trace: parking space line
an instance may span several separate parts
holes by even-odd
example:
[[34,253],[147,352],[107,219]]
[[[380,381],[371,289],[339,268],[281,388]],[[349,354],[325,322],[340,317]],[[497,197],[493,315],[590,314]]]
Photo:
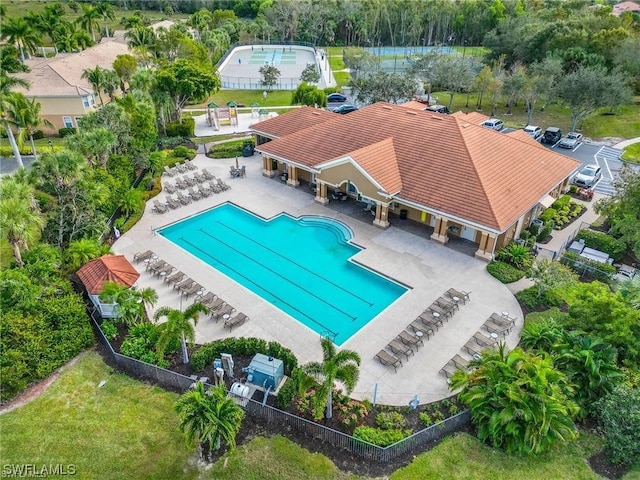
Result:
[[579,146],[582,146],[582,143],[579,143],[572,151],[572,152],[576,152],[577,149],[581,147]]

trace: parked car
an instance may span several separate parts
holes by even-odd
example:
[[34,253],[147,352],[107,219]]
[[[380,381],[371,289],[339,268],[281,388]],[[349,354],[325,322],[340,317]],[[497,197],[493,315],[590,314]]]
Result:
[[612,277],[614,281],[621,282],[628,280],[632,280],[638,276],[638,270],[630,266],[626,265],[621,265],[616,274]]
[[503,129],[504,125],[503,121],[500,120],[495,118],[491,118],[480,124],[481,125],[494,130],[499,131]]
[[558,142],[562,137],[562,133],[560,129],[556,127],[548,127],[545,131],[541,141],[543,143],[550,144],[554,144]]
[[538,126],[528,125],[523,129],[525,133],[535,140],[539,140],[540,138],[543,134],[541,127]]
[[558,144],[559,147],[572,149],[577,147],[582,141],[582,134],[574,132],[569,132],[566,136],[562,138]]
[[426,111],[444,114],[449,114],[450,110],[446,106],[438,105],[431,105],[424,109]]
[[338,93],[332,93],[328,95],[327,100],[328,103],[342,103],[347,101],[347,99],[345,95]]
[[582,168],[574,178],[573,183],[581,187],[586,187],[590,188],[600,179],[602,175],[602,171],[601,167],[595,164],[589,164]]
[[334,113],[345,114],[358,110],[356,106],[348,104],[344,104],[332,110]]

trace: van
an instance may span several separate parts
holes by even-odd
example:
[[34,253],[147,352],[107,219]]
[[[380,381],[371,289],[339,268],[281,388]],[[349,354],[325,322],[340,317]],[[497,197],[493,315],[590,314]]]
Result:
[[481,125],[494,130],[499,131],[503,129],[504,127],[504,122],[496,118],[491,118],[481,123]]

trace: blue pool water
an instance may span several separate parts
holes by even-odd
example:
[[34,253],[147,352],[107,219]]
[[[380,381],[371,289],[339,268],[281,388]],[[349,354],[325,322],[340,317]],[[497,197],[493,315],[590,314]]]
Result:
[[348,260],[361,249],[348,242],[352,237],[350,229],[340,222],[323,217],[303,217],[296,219],[283,213],[269,220],[262,219],[234,205],[228,203],[160,230],[160,234],[252,291],[321,335],[330,336],[336,345],[342,344],[406,291],[405,287]]

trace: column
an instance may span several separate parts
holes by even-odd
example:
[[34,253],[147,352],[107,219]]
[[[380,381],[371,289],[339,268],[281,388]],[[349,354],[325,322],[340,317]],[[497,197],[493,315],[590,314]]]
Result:
[[482,232],[479,244],[479,248],[475,253],[475,257],[482,260],[489,262],[492,260],[494,246],[497,237],[493,234],[485,232]]
[[287,185],[288,185],[292,187],[297,187],[301,184],[298,180],[298,171],[297,167],[294,166],[289,164],[288,167],[288,176]]
[[448,220],[444,218],[440,217],[436,217],[436,224],[433,233],[430,238],[431,240],[439,243],[444,244],[448,243],[449,238],[447,234]]
[[270,178],[274,176],[275,175],[275,171],[273,169],[272,159],[269,157],[265,155],[263,155],[263,173],[262,171],[263,176],[270,177]]
[[388,228],[390,224],[388,220],[388,204],[376,203],[376,207],[375,218],[372,225],[382,228]]
[[325,183],[320,181],[316,178],[316,192],[315,201],[324,205],[328,204],[329,200],[327,196],[327,187]]

